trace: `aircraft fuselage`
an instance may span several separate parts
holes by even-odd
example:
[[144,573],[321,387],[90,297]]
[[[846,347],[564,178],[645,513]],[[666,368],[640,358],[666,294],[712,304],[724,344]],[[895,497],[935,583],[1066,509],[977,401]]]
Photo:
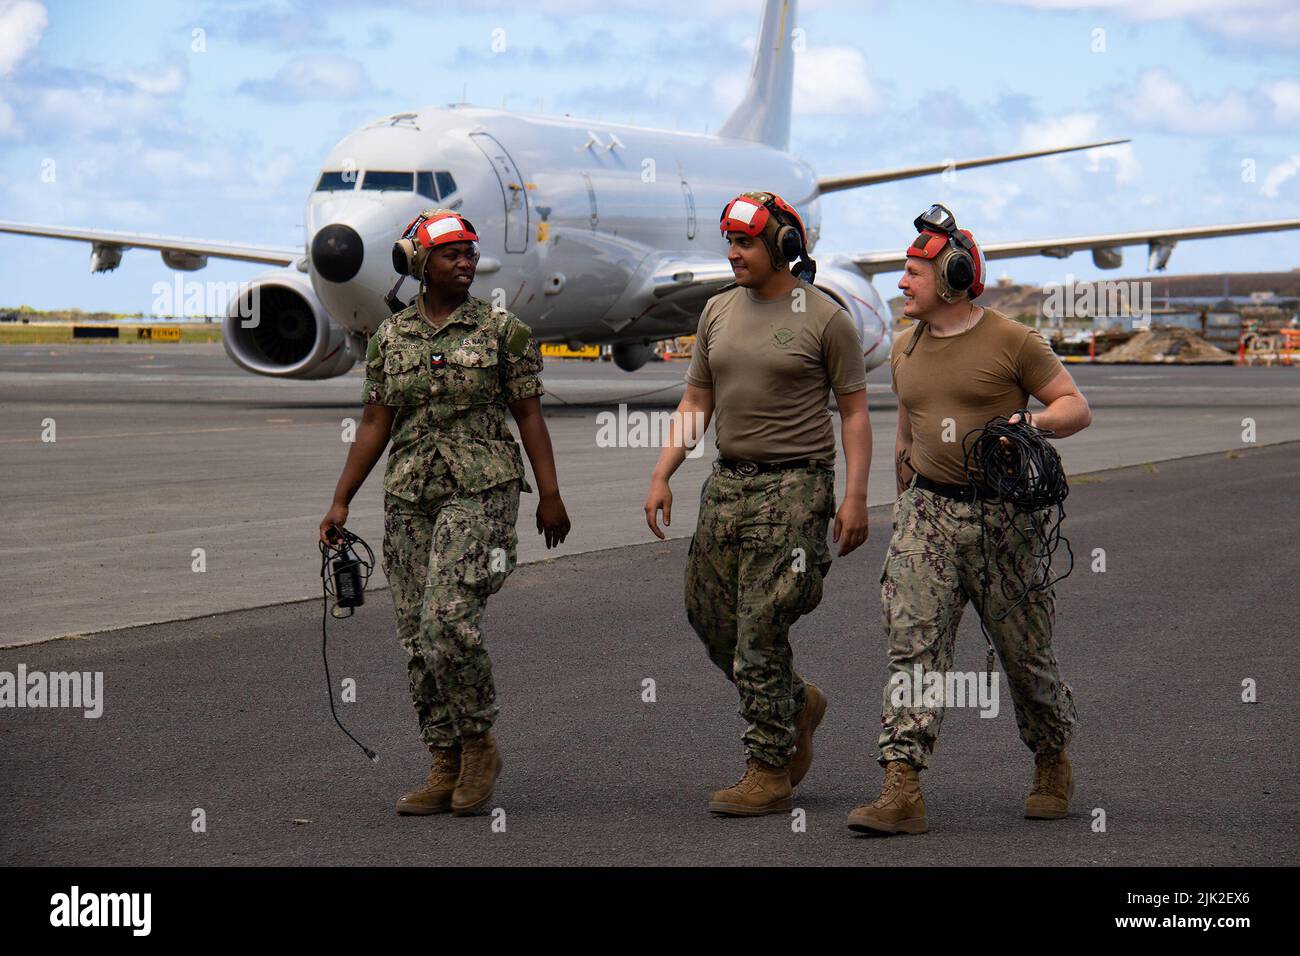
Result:
[[[364,250],[355,276],[333,282],[321,272],[343,275],[355,264],[324,262],[330,251],[313,252],[310,273],[313,288],[332,317],[351,331],[370,334],[389,313],[382,299],[395,280],[389,249],[402,228],[423,208],[447,204],[470,219],[480,235],[480,269],[472,293],[516,312],[541,339],[595,342],[663,337],[687,331],[681,323],[641,316],[642,307],[632,299],[648,263],[662,261],[663,253],[722,259],[726,252],[716,219],[726,201],[747,188],[778,191],[800,211],[814,246],[819,232],[820,210],[813,168],[792,154],[747,141],[554,116],[521,114],[474,107],[430,108],[375,123],[347,135],[328,154],[321,171],[344,171],[345,189],[312,192],[307,208],[307,236],[337,225],[352,228]],[[367,175],[380,171],[449,173],[455,188],[449,195],[421,195],[412,190],[367,188]],[[398,294],[406,301],[415,293],[415,280],[406,280]]]

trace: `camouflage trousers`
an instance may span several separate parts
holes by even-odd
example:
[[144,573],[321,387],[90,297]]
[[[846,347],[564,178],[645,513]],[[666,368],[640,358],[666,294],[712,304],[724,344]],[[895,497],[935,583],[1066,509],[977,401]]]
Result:
[[[1007,610],[1021,590],[1020,577],[1029,580],[1034,562],[1032,545],[1012,524],[1005,508],[993,502],[982,505],[987,528],[984,544],[989,569],[988,607],[981,607],[984,598],[981,505],[955,501],[917,487],[914,480],[895,502],[893,533],[881,577],[882,612],[889,645],[889,678],[904,672],[912,679],[927,672],[951,671],[959,622],[968,601],[976,605],[1010,686],[1020,738],[1034,753],[1059,751],[1067,745],[1078,717],[1070,688],[1060,677],[1052,646],[1055,603],[1054,588],[1036,592],[1008,614]],[[888,681],[883,698],[879,761],[903,760],[922,770],[935,747],[944,712],[943,707],[895,706]],[[1039,521],[1045,520],[1049,512],[1039,512]]]
[[520,482],[516,480],[473,494],[451,493],[418,505],[387,494],[385,498],[384,569],[389,580],[396,612],[398,640],[407,652],[411,694],[419,722],[421,738],[430,747],[456,747],[463,736],[489,731],[498,712],[490,660],[483,643],[481,624],[487,597],[498,590],[515,566]]
[[703,487],[697,528],[690,546],[685,581],[687,617],[713,661],[736,686],[740,697],[739,712],[748,724],[743,737],[747,754],[775,767],[787,766],[794,749],[795,718],[804,705],[805,685],[794,669],[789,633],[792,623],[821,603],[824,576],[832,563],[825,535],[834,510],[834,473],[828,469],[790,469],[746,477],[717,465]]

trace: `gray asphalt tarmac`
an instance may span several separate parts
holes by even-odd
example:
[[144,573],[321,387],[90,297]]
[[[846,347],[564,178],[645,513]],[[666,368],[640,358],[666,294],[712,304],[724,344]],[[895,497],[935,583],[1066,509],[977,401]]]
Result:
[[[1062,821],[1026,821],[1020,814],[1033,763],[1018,739],[1004,680],[998,717],[957,709],[947,716],[933,768],[922,776],[932,832],[885,839],[854,836],[843,824],[846,811],[877,793],[881,773],[872,760],[885,658],[877,582],[890,524],[889,508],[874,508],[870,542],[832,568],[822,606],[794,629],[798,667],[828,692],[830,706],[811,773],[795,796],[807,828],[782,815],[750,820],[715,819],[704,810],[709,790],[734,782],[743,766],[734,690],[712,666],[686,623],[682,602],[684,539],[573,555],[521,567],[489,607],[486,627],[504,713],[497,727],[506,763],[490,816],[398,818],[391,803],[428,769],[406,693],[404,656],[393,638],[391,601],[379,591],[353,620],[330,624],[333,674],[356,681],[358,702],[341,706],[347,724],[382,755],[370,764],[330,722],[320,658],[320,602],[302,602],[0,651],[0,670],[103,671],[105,704],[98,720],[65,710],[0,711],[0,864],[685,864],[898,865],[1295,864],[1300,837],[1295,580],[1300,579],[1299,444],[1282,444],[1102,472],[1075,479],[1066,526],[1080,564],[1058,587],[1057,657],[1078,701],[1081,726],[1071,750],[1077,779],[1072,814]],[[958,642],[957,668],[977,671],[984,657],[977,623],[968,611]],[[1242,681],[1257,684],[1258,703],[1242,703]],[[1097,548],[1105,550],[1105,573],[1089,568]],[[645,680],[655,681],[655,703],[642,702]],[[191,829],[201,808],[207,832]]]
[[[0,621],[0,647],[308,598],[318,586],[314,541],[346,453],[342,422],[360,417],[361,371],[326,381],[282,381],[244,374],[214,345],[0,346],[0,466],[5,534],[0,537],[0,602],[15,612]],[[1069,474],[1243,447],[1243,419],[1254,421],[1256,444],[1300,440],[1300,370],[1275,368],[1070,366],[1094,409],[1094,425],[1058,446]],[[679,399],[684,365],[655,363],[629,375],[606,363],[551,361],[544,372],[546,412],[574,532],[556,554],[569,555],[649,541],[641,509],[657,447],[601,447],[601,416],[663,412]],[[892,453],[897,412],[886,369],[878,367],[867,378],[875,442],[868,503],[883,504],[893,499]],[[686,463],[676,478],[673,536],[690,535],[696,515],[698,487],[709,468],[714,439],[708,435],[708,453]],[[353,503],[349,526],[373,543],[382,529],[381,463]],[[548,558],[533,525],[536,497],[525,497],[520,515],[521,561]],[[56,441],[42,441],[48,419],[54,423]],[[196,549],[202,549],[204,571],[194,571]]]

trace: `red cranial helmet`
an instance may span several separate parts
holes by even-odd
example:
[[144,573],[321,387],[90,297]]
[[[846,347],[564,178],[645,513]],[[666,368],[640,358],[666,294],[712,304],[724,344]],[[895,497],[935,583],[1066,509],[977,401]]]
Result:
[[400,274],[422,278],[423,267],[429,253],[438,246],[450,243],[467,241],[477,243],[478,237],[471,222],[459,214],[447,209],[431,209],[422,212],[408,224],[401,237],[393,246],[392,254],[394,268]]
[[935,204],[913,222],[919,233],[906,251],[907,257],[917,257],[934,262],[938,294],[947,302],[955,302],[964,297],[974,300],[984,291],[987,269],[984,255],[974,240],[970,231],[957,228],[954,216],[945,206]]
[[724,235],[731,231],[738,231],[745,235],[760,238],[768,248],[774,268],[784,269],[787,264],[801,259],[809,264],[806,232],[801,218],[795,209],[778,195],[763,191],[752,191],[741,194],[726,204],[720,217],[720,230]]

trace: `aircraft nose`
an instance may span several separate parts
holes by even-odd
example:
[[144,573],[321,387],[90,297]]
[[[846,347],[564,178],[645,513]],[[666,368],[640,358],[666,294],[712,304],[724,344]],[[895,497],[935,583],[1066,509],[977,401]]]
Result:
[[364,256],[364,245],[358,233],[350,226],[340,223],[332,223],[321,228],[313,239],[311,249],[311,261],[316,272],[329,281],[343,283],[351,279],[360,271]]

